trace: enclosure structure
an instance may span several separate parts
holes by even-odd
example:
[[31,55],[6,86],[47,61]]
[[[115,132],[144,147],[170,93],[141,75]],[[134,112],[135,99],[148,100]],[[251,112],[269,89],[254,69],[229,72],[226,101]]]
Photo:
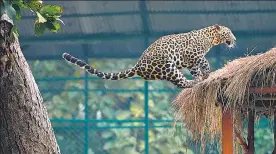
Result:
[[[32,29],[34,16],[29,12],[24,13],[19,26],[20,35],[19,37],[23,52],[29,62],[46,104],[62,153],[89,153],[93,152],[99,154],[108,152],[114,154],[116,149],[120,152],[123,148],[115,143],[121,142],[121,139],[128,139],[127,145],[141,153],[153,153],[157,150],[179,149],[178,143],[173,142],[178,136],[172,137],[166,130],[171,129],[171,122],[173,122],[173,115],[168,112],[170,103],[181,89],[177,89],[172,85],[164,81],[145,81],[138,78],[115,82],[102,80],[89,75],[82,70],[66,63],[61,57],[63,52],[67,52],[90,63],[103,71],[118,71],[132,66],[148,45],[162,35],[186,32],[218,23],[227,26],[232,29],[237,38],[237,46],[235,50],[229,51],[223,46],[214,47],[207,55],[213,70],[220,68],[225,62],[248,54],[250,55],[265,51],[275,45],[276,39],[275,23],[274,19],[276,12],[275,1],[228,1],[224,2],[214,1],[120,1],[44,1],[44,3],[55,4],[63,6],[64,10],[62,31],[56,34],[48,33],[41,37],[35,37]],[[128,135],[124,136],[126,131]],[[189,74],[185,75],[190,78]]]
[[[179,118],[181,119],[187,129],[192,132],[194,139],[204,141],[219,139],[222,143],[222,150],[223,154],[230,154],[237,153],[237,151],[234,152],[234,146],[233,141],[236,136],[238,144],[240,144],[245,154],[254,154],[254,123],[255,117],[265,116],[274,118],[275,109],[276,81],[276,48],[273,48],[265,53],[257,55],[240,58],[226,64],[226,66],[216,71],[211,73],[209,77],[192,88],[182,90],[173,103],[173,106],[176,110],[177,115],[175,121]],[[247,128],[248,141],[246,142],[241,132],[239,132],[245,128]],[[245,119],[247,119],[248,126],[244,126]]]

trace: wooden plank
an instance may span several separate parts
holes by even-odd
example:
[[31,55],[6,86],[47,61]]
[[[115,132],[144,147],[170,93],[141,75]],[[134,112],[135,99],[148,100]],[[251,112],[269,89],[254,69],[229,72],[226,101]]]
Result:
[[276,93],[276,87],[267,88],[267,87],[260,88],[256,87],[251,87],[250,89],[249,87],[249,92],[252,93],[264,94],[267,93]]
[[222,117],[222,150],[223,154],[233,154],[234,152],[233,135],[234,130],[233,128],[233,124],[232,113],[231,109],[227,109],[229,110],[221,111],[223,112]]

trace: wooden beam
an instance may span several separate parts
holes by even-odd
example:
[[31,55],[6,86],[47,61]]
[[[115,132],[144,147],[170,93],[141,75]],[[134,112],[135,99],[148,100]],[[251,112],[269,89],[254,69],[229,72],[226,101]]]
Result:
[[223,114],[222,112],[222,153],[225,154],[233,154],[234,152],[233,135],[234,130],[233,127],[232,111],[231,109],[227,109],[226,111],[222,110]]
[[267,93],[276,93],[276,87],[267,88],[267,87],[262,88],[252,87],[250,89],[249,87],[249,92],[252,93],[264,94]]

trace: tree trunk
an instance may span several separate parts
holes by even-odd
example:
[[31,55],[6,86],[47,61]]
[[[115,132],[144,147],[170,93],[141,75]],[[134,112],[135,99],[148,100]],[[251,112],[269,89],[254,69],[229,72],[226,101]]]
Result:
[[0,71],[0,154],[55,154],[60,153],[49,118],[40,93],[31,71],[22,53],[18,39],[19,38],[15,38],[15,41],[11,43],[10,47],[14,59],[11,65],[12,67],[12,72],[4,71]]

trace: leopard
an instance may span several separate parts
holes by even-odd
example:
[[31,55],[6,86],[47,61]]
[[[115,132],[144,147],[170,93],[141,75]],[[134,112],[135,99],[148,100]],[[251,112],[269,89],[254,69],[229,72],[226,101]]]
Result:
[[[99,71],[80,59],[73,56],[66,52],[62,54],[63,58],[70,63],[77,65],[81,68],[85,69],[88,73],[95,75],[106,80],[119,80],[139,76],[145,80],[166,80],[179,88],[190,88],[199,82],[207,78],[211,72],[211,68],[206,56],[212,47],[225,43],[228,48],[234,48],[236,44],[236,38],[231,29],[225,26],[216,24],[210,26],[194,30],[188,32],[165,35],[159,38],[147,47],[142,54],[135,65],[131,68],[115,73],[110,72],[108,73]],[[185,68],[190,72],[192,79],[188,80],[181,70]]]

